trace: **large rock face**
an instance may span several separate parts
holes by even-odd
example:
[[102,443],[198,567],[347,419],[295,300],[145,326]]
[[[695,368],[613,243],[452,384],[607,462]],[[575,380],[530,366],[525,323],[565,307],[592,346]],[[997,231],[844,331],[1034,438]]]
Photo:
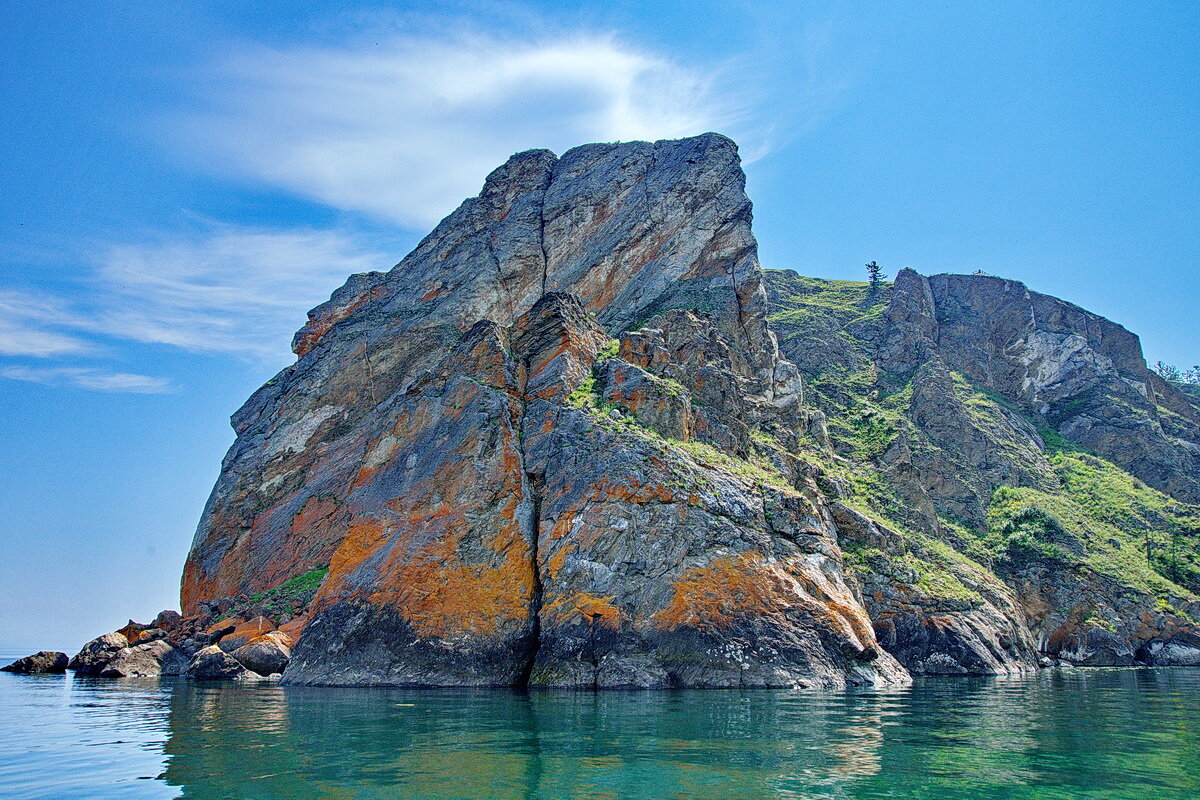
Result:
[[291,683],[428,685],[723,686],[843,685],[900,679],[904,671],[877,647],[869,618],[842,573],[833,524],[815,487],[749,464],[751,430],[771,420],[790,421],[801,398],[795,368],[781,358],[766,325],[766,305],[734,143],[712,134],[682,141],[581,146],[559,158],[542,150],[516,155],[390,273],[354,277],[311,317],[294,342],[300,360],[258,392],[233,419],[239,435],[204,515],[184,574],[183,603],[189,614],[205,599],[258,592],[316,566],[330,565],[285,674]]
[[[1147,555],[1119,580],[1105,572],[1091,533],[1074,517],[1040,527],[1033,500],[1049,498],[1084,516],[1080,473],[1123,468],[1184,501],[1200,489],[1194,436],[1200,416],[1187,398],[1148,374],[1133,335],[1080,309],[991,277],[899,275],[894,286],[828,286],[760,269],[735,145],[710,133],[690,140],[582,146],[559,157],[541,149],[515,155],[391,271],[352,276],[294,337],[297,362],[263,386],[232,418],[237,435],[199,526],[182,580],[185,624],[169,619],[191,674],[218,677],[283,669],[287,683],[340,685],[649,687],[837,686],[905,681],[909,673],[1014,673],[1035,667],[1041,654],[1091,663],[1141,652],[1166,664],[1191,657],[1190,590],[1155,573]],[[1149,527],[1184,518],[1163,494],[1134,486],[1149,506],[1133,516]],[[1047,455],[1047,429],[1108,461],[1059,463]],[[100,642],[82,662],[109,660],[127,643]],[[268,642],[230,613],[282,627]],[[1109,541],[1136,535],[1125,519],[1103,522]],[[1118,625],[1104,616],[1136,616],[1141,622]]]
[[887,313],[889,327],[880,344],[879,360],[902,375],[931,360],[1016,403],[1032,417],[1067,438],[1123,468],[1155,488],[1191,503],[1200,499],[1200,415],[1187,398],[1148,369],[1137,337],[1121,326],[1064,301],[1031,291],[1018,282],[985,275],[939,275],[924,277],[907,268],[898,273]]
[[1061,300],[1032,292],[1017,282],[982,274],[922,276],[907,268],[882,286],[806,278],[787,272],[766,273],[772,327],[780,335],[781,351],[798,365],[808,384],[807,399],[825,415],[823,439],[800,444],[803,457],[826,467],[825,489],[875,517],[861,520],[848,509],[839,514],[839,540],[859,581],[880,642],[913,673],[1009,672],[1023,670],[1040,658],[1090,665],[1131,663],[1139,651],[1148,664],[1173,641],[1167,660],[1194,658],[1185,644],[1195,625],[1200,576],[1197,558],[1200,511],[1193,503],[1200,480],[1195,409],[1188,397],[1147,369],[1137,338],[1122,327]]

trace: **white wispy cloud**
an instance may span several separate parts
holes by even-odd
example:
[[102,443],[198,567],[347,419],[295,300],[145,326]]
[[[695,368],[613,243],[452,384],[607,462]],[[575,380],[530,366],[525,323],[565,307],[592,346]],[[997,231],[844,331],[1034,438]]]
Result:
[[463,33],[434,37],[394,35],[328,47],[252,48],[229,58],[206,80],[210,108],[177,128],[189,132],[188,151],[216,154],[221,162],[265,182],[340,209],[362,211],[410,227],[428,227],[478,190],[485,175],[514,152],[540,146],[560,151],[583,142],[682,137],[729,126],[740,116],[738,105],[713,83],[718,71],[687,69],[665,58],[627,47],[609,35],[578,35],[540,42]]
[[[274,230],[212,224],[206,231],[134,245],[126,244],[100,250],[86,283],[87,292],[72,301],[27,290],[0,290],[0,356],[42,359],[103,355],[122,340],[202,352],[223,353],[270,365],[285,363],[292,333],[304,322],[306,311],[324,300],[350,273],[389,267],[389,259],[360,245],[355,236],[337,230]],[[11,379],[100,390],[150,393],[169,390],[171,383],[159,378],[81,366],[46,367],[23,364],[0,368],[0,376]]]
[[92,344],[85,340],[55,328],[64,323],[78,322],[67,306],[55,298],[33,292],[3,289],[0,293],[0,355],[42,357],[84,354],[94,349]]
[[194,351],[220,352],[271,361],[286,353],[292,333],[303,323],[306,311],[321,302],[352,273],[391,266],[385,255],[363,248],[351,234],[338,231],[307,230],[287,231],[220,226],[198,239],[168,240],[145,244],[113,246],[101,256],[95,276],[97,290],[94,313],[86,326],[96,333],[146,343],[168,345]]
[[174,387],[168,379],[132,373],[116,372],[101,368],[8,366],[0,369],[0,376],[14,380],[50,385],[67,385],[94,391],[128,393],[155,394],[173,391]]

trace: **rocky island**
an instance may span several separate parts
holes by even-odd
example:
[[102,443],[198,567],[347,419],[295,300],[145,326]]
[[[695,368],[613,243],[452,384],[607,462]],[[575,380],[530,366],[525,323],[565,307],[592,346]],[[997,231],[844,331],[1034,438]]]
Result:
[[1148,370],[1137,337],[1112,321],[989,274],[924,276],[905,268],[890,284],[831,281],[760,268],[737,147],[721,135],[673,141],[583,145],[558,156],[542,149],[514,155],[392,270],[355,275],[314,311],[293,341],[298,359],[255,393],[232,418],[237,434],[197,530],[182,580],[182,609],[98,638],[72,659],[69,668],[104,675],[187,674],[201,679],[280,674],[285,683],[317,685],[621,687],[834,687],[902,682],[914,674],[1011,674],[1050,665],[1200,665],[1200,400]]

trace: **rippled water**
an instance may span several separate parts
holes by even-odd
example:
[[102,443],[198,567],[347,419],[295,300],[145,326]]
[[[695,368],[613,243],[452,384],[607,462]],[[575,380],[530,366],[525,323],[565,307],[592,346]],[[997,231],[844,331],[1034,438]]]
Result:
[[285,688],[274,685],[201,684],[178,680],[113,680],[66,676],[0,676],[0,798],[327,798],[441,800],[449,798],[620,798],[937,798],[1149,798],[1167,800],[1200,798],[1200,670],[1049,671],[1026,679],[929,679],[899,690],[852,693],[701,691],[648,693],[588,693]]

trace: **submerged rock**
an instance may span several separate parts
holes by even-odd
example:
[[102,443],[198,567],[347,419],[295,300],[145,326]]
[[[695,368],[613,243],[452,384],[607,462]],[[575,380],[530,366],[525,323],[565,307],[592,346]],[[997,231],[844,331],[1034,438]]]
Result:
[[66,671],[69,661],[65,653],[57,651],[42,651],[19,659],[5,666],[0,667],[0,671],[5,671],[23,674],[60,674]]

